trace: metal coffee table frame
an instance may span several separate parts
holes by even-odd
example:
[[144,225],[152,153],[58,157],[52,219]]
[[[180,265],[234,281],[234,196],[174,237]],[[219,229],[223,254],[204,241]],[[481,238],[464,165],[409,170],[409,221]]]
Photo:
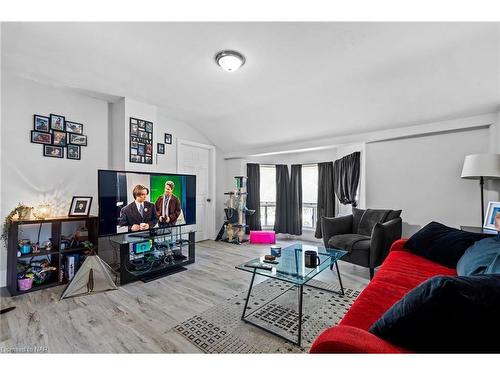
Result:
[[[302,328],[303,306],[303,287],[305,286],[344,296],[345,294],[337,262],[341,258],[335,259],[332,256],[330,266],[335,264],[336,270],[340,285],[341,291],[339,292],[307,284],[311,280],[321,272],[317,273],[309,279],[305,283],[298,285],[279,277],[274,277],[271,275],[266,275],[258,274],[261,276],[272,278],[287,282],[293,285],[258,308],[250,313],[246,314],[251,295],[252,290],[257,272],[256,268],[253,269],[252,276],[242,315],[241,320],[247,323],[257,327],[267,332],[284,339],[289,342],[300,347],[302,340]],[[255,314],[261,309],[281,296],[294,288],[298,288],[298,336],[296,341],[247,319],[249,317]]]

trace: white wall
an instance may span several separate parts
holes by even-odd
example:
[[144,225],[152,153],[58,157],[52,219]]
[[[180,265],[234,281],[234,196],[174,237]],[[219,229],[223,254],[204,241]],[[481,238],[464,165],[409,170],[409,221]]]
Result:
[[366,144],[366,206],[370,208],[382,208],[403,209],[402,216],[404,224],[403,235],[408,237],[430,221],[438,221],[450,226],[471,225],[480,226],[480,209],[479,205],[480,193],[478,181],[461,179],[460,175],[465,155],[476,153],[488,152],[489,142],[489,129],[478,129],[453,132],[441,134],[371,143]]
[[[97,214],[97,168],[108,168],[108,103],[64,89],[51,87],[3,73],[1,90],[2,91],[1,166],[2,185],[1,190],[1,218],[5,217],[19,202],[34,206],[42,202],[51,203],[54,209],[53,215],[67,215],[72,195],[94,196],[91,214]],[[33,127],[33,114],[47,115],[51,113],[63,115],[68,120],[83,123],[84,131],[88,138],[88,147],[81,147],[81,160],[59,159],[42,156],[43,145],[30,143],[30,131]],[[0,285],[5,285],[6,251],[2,244],[0,263],[1,274]]]

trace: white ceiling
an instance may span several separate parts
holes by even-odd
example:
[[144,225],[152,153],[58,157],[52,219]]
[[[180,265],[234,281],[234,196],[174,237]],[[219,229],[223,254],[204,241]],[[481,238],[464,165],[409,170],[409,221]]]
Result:
[[[277,144],[391,128],[494,111],[500,103],[500,23],[279,23],[2,23],[2,68],[39,81],[115,96],[128,96],[161,107],[162,112],[191,124],[226,152],[252,150]],[[246,55],[247,63],[236,73],[223,72],[214,62],[214,56],[220,49],[235,49]]]

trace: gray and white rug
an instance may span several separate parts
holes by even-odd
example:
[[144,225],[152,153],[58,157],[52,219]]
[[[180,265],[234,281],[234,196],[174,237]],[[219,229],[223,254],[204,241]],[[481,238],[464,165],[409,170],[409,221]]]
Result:
[[[325,329],[335,325],[340,321],[359,294],[357,290],[345,289],[345,296],[305,286],[304,291],[303,303],[302,348],[294,345],[285,340],[241,320],[242,312],[248,291],[242,292],[224,302],[188,319],[176,326],[174,330],[206,353],[294,353],[307,352],[318,335]],[[249,320],[296,341],[298,330],[298,289],[293,289],[273,300],[277,296],[292,285],[275,279],[269,279],[253,287],[246,315]],[[338,285],[312,280],[309,284],[326,289],[340,291]],[[272,300],[272,302],[258,310],[262,306],[267,302]]]

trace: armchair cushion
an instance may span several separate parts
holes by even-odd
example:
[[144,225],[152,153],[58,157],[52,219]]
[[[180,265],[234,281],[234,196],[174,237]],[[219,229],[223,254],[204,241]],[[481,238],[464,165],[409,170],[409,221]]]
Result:
[[330,247],[342,249],[349,252],[349,254],[353,250],[364,250],[368,251],[370,248],[370,242],[371,240],[369,236],[367,236],[356,234],[341,234],[332,236],[328,241],[328,244]]
[[387,217],[391,210],[367,209],[361,218],[359,224],[357,233],[362,235],[371,236],[373,228],[377,222],[381,222],[381,223],[385,222]]

